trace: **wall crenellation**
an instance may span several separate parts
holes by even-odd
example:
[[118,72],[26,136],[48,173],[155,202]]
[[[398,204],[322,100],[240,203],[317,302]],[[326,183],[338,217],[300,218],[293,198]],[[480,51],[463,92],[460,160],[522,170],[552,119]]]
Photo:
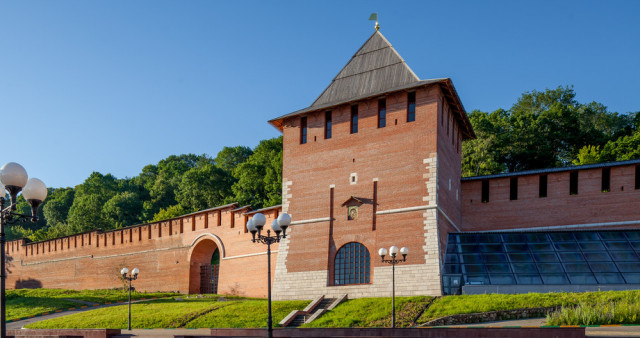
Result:
[[[233,209],[238,205],[232,204],[178,217],[173,219],[138,225],[106,231],[97,230],[36,242],[32,242],[24,238],[9,241],[5,242],[5,249],[8,254],[15,254],[26,257],[43,257],[58,254],[67,254],[71,251],[92,248],[116,248],[133,245],[144,245],[146,242],[181,235],[186,232],[195,232],[210,228],[210,225],[217,227],[227,226],[231,228],[235,228],[235,223],[241,224],[246,229],[247,214],[257,212],[247,206],[237,209]],[[227,222],[222,221],[227,218]]]

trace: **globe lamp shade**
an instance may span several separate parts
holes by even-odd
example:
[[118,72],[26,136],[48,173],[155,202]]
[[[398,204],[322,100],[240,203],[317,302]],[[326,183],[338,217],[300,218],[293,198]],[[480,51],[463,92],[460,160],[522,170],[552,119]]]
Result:
[[135,276],[137,276],[139,274],[139,270],[138,268],[134,268],[132,271],[132,275]]
[[254,223],[253,218],[252,218],[248,220],[247,225],[247,229],[252,233],[258,232],[257,231],[257,229]]
[[128,268],[124,267],[126,268],[122,268],[121,271],[120,271],[123,276],[127,274],[129,272]]
[[32,216],[37,218],[37,213],[39,205],[43,202],[47,195],[47,189],[45,184],[40,180],[36,178],[30,178],[25,186],[22,191],[23,196],[30,205],[32,209]]
[[380,248],[378,252],[381,257],[383,257],[387,255],[387,253],[388,253],[386,248]]
[[282,229],[277,220],[273,220],[271,224],[271,226],[273,230],[276,234],[279,234],[282,230]]
[[13,162],[9,162],[0,167],[0,182],[5,186],[13,186],[17,187],[22,188],[27,184],[28,176],[26,170],[20,164]]
[[261,213],[257,213],[252,217],[254,224],[258,230],[259,231],[261,231],[266,222],[266,217]]
[[290,215],[286,213],[283,213],[278,216],[277,221],[281,228],[285,231],[289,227],[291,223],[291,219]]
[[41,202],[44,201],[47,196],[47,188],[45,184],[41,180],[37,178],[30,178],[27,183],[24,187],[22,191],[23,196],[27,201],[32,200],[36,200]]
[[389,253],[393,256],[397,255],[397,254],[399,250],[397,246],[391,246],[389,250]]
[[408,248],[404,247],[403,246],[400,250],[400,254],[405,255],[407,255],[409,252]]

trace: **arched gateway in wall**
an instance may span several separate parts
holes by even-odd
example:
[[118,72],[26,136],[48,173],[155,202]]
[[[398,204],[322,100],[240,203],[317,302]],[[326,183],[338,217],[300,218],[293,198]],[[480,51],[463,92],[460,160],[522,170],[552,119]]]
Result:
[[220,264],[221,260],[224,256],[224,247],[220,239],[216,236],[212,234],[203,234],[194,240],[189,251],[189,262],[190,266],[189,281],[189,293],[194,294],[214,294],[218,293],[218,285],[220,273]]

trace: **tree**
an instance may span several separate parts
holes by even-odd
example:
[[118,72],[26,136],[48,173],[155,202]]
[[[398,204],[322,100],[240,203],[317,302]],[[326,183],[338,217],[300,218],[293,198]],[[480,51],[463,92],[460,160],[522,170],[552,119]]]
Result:
[[54,226],[60,223],[66,223],[69,211],[73,203],[75,192],[74,188],[59,188],[54,190],[47,196],[46,203],[42,208],[44,216],[49,226]]
[[281,204],[282,170],[282,136],[275,138],[261,141],[252,154],[247,160],[236,167],[232,175],[238,180],[232,187],[236,201],[242,204],[248,204],[258,208]]
[[72,232],[77,233],[98,229],[108,229],[112,227],[103,217],[102,210],[105,202],[103,197],[95,194],[82,195],[78,194],[75,198],[72,206],[69,212],[68,223]]
[[466,141],[463,145],[464,156],[462,169],[463,175],[481,175],[491,173],[510,172],[564,166],[574,163],[582,163],[605,160],[595,155],[593,148],[583,148],[587,146],[598,147],[604,151],[604,145],[621,137],[628,136],[636,130],[640,120],[639,114],[620,114],[608,112],[605,106],[596,102],[581,104],[575,98],[575,93],[571,87],[559,87],[552,90],[525,92],[508,111],[500,109],[489,114],[483,112],[475,111],[469,114],[469,119],[477,135],[477,139]]
[[575,165],[584,165],[598,163],[600,162],[600,146],[593,146],[589,145],[582,148],[579,152],[575,160],[571,161]]
[[116,224],[111,224],[103,217],[102,210],[105,203],[117,193],[118,184],[116,178],[110,174],[104,175],[94,171],[81,185],[76,186],[74,200],[68,214],[68,223],[71,231],[75,233],[87,231],[95,229],[108,229],[113,228]]
[[137,194],[129,191],[125,191],[117,194],[107,201],[102,208],[103,217],[106,223],[108,223],[110,228],[119,228],[139,223],[142,212],[143,205]]
[[165,209],[161,209],[157,214],[155,214],[152,220],[153,222],[165,220],[177,217],[183,215],[187,213],[180,205],[175,205],[169,207]]
[[600,161],[604,162],[613,161],[618,161],[636,159],[640,159],[640,130],[636,130],[632,135],[618,138],[617,140],[608,142],[602,149],[600,156]]
[[210,163],[204,165],[192,168],[185,172],[180,185],[178,189],[176,199],[183,209],[189,211],[193,211],[202,210],[216,206],[222,205],[231,193],[231,187],[233,183],[233,177],[223,170]]
[[161,209],[177,204],[176,194],[182,181],[182,175],[190,169],[200,164],[203,165],[207,163],[213,164],[213,160],[206,155],[183,154],[178,156],[174,155],[168,157],[160,161],[157,166],[157,170],[153,184],[149,187],[150,201],[144,203],[144,213],[146,217],[154,215]]
[[218,154],[215,159],[215,165],[229,174],[232,174],[233,170],[240,164],[246,161],[254,152],[248,147],[242,146],[237,146],[235,147],[224,147]]

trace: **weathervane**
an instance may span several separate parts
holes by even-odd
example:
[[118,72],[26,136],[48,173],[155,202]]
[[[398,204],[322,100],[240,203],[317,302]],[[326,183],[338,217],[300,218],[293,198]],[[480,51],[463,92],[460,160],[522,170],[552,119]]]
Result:
[[375,30],[378,31],[380,27],[378,21],[378,13],[372,13],[369,18],[370,21],[376,21],[375,26]]

